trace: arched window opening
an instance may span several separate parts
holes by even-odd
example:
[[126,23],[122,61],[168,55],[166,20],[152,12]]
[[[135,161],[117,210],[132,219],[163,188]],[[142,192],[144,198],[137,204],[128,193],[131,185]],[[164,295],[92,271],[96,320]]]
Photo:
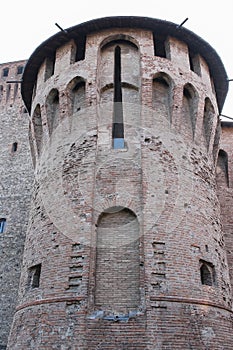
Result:
[[[106,38],[101,45],[99,71],[99,81],[100,101],[101,105],[109,102],[108,111],[111,110],[112,114],[112,136],[111,140],[113,149],[124,149],[126,146],[126,135],[128,138],[130,131],[128,126],[126,130],[126,125],[131,125],[137,123],[137,118],[139,118],[138,106],[140,101],[139,91],[140,67],[140,59],[138,47],[134,39],[126,35],[117,35]],[[103,112],[101,116],[102,120],[107,125],[109,116],[108,116]]]
[[28,273],[28,287],[32,289],[37,288],[39,288],[40,284],[41,266],[41,264],[37,264],[37,265],[30,267]]
[[204,111],[203,122],[203,133],[207,148],[207,150],[209,149],[210,139],[212,131],[213,121],[215,113],[213,106],[209,98],[206,98],[205,101]]
[[51,134],[59,124],[59,93],[57,89],[52,89],[49,94],[46,100],[46,111],[48,123],[49,132],[50,136]]
[[136,216],[132,211],[127,208],[117,207],[113,207],[101,214],[98,221],[97,226],[96,264],[96,277],[95,304],[102,309],[113,313],[118,312],[126,313],[138,307],[140,298],[139,289],[139,285],[140,279],[139,274],[140,270],[139,255],[139,224]]
[[70,98],[70,103],[71,113],[74,114],[86,107],[86,84],[83,78],[79,77],[75,77],[68,85],[68,87],[69,93],[68,91]]
[[32,122],[34,130],[35,138],[37,149],[38,155],[42,154],[41,153],[42,147],[42,139],[43,133],[42,122],[40,106],[38,104],[35,110],[32,118]]
[[229,183],[228,164],[228,154],[224,150],[220,149],[218,155],[216,170],[216,176],[217,184],[220,186],[226,186],[226,184],[229,188]]
[[166,119],[170,122],[171,122],[171,118],[172,96],[172,91],[171,93],[172,87],[170,77],[163,73],[159,73],[153,80],[153,90],[152,105],[154,110],[156,111],[156,115],[159,120],[160,115],[162,118],[166,117]]
[[192,140],[194,138],[196,122],[197,106],[198,102],[197,95],[194,89],[191,84],[186,84],[184,87],[183,91],[182,112],[181,130],[184,130],[184,133],[185,137]]
[[120,46],[117,45],[115,48],[114,55],[114,102],[113,123],[112,130],[113,148],[116,149],[124,148],[124,132],[123,115],[122,96],[121,73],[121,50]]
[[215,283],[215,270],[213,264],[205,261],[200,261],[201,266],[200,267],[200,271],[201,283],[204,285],[213,286]]

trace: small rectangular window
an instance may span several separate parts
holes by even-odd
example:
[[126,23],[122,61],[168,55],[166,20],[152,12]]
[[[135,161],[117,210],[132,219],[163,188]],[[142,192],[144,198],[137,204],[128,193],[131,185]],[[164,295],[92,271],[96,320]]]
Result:
[[4,68],[3,71],[3,77],[7,77],[9,73],[9,68]]
[[47,57],[46,60],[45,77],[45,81],[47,81],[50,77],[54,75],[55,63],[56,58],[56,54],[55,52],[50,56],[52,57]]
[[0,233],[4,233],[6,225],[6,219],[4,218],[0,218]]
[[17,69],[17,74],[22,74],[23,72],[24,67],[22,66],[18,66]]
[[41,264],[38,264],[29,268],[29,275],[28,284],[30,288],[35,289],[33,288],[38,288],[40,284],[41,266]]
[[12,153],[16,152],[18,148],[18,143],[16,142],[15,141],[12,145]]
[[189,49],[189,58],[190,70],[191,70],[198,75],[201,76],[201,74],[200,59],[199,55],[194,53]]
[[154,55],[160,57],[167,58],[166,47],[166,40],[167,38],[163,35],[157,33],[153,33],[154,49]]

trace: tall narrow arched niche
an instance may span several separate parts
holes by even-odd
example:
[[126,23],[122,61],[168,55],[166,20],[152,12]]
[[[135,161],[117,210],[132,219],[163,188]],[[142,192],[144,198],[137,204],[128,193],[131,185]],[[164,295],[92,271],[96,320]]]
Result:
[[215,132],[213,147],[213,158],[215,164],[216,162],[218,153],[220,137],[221,135],[221,123],[220,118],[217,123],[216,129]]
[[127,208],[117,207],[113,207],[102,213],[99,218],[97,225],[96,265],[96,271],[95,306],[105,311],[112,313],[126,313],[131,310],[135,310],[139,306],[140,298],[139,289],[140,285],[139,242],[139,223],[135,214]]
[[59,123],[59,93],[57,89],[52,89],[47,97],[46,102],[46,112],[48,124],[49,133],[51,136],[51,134],[58,125]]
[[41,154],[42,146],[43,131],[42,124],[41,112],[40,105],[38,104],[35,109],[32,118],[32,123],[34,131],[35,138],[37,150],[37,154],[39,155]]
[[100,117],[102,122],[106,125],[109,123],[109,113],[112,113],[112,144],[113,148],[125,148],[125,140],[130,137],[132,129],[131,126],[139,124],[140,96],[139,92],[140,88],[140,54],[138,46],[135,40],[130,36],[122,34],[117,35],[106,38],[100,46],[100,53],[98,75],[98,84],[100,93],[99,97],[100,105],[108,103],[108,113],[104,111],[102,112]]
[[194,137],[196,124],[197,113],[198,103],[198,96],[196,91],[192,85],[188,83],[184,86],[183,90],[182,109],[182,111],[181,130],[183,130],[183,135],[187,141],[191,141]]
[[228,166],[228,156],[227,152],[221,149],[220,148],[218,155],[216,170],[216,178],[218,186],[225,186],[229,187],[229,183]]
[[157,118],[166,118],[170,123],[171,121],[172,99],[172,82],[170,78],[167,74],[163,73],[159,73],[154,77],[153,82],[153,87],[152,106],[155,111],[156,117]]
[[213,122],[215,113],[214,108],[209,98],[206,98],[205,101],[204,109],[203,122],[203,134],[207,149],[207,150],[209,149],[210,139],[212,131]]
[[86,89],[86,85],[85,80],[81,77],[76,77],[70,81],[67,87],[68,91],[69,101],[70,104],[69,109],[71,114],[74,114],[78,112],[82,109],[85,108],[86,102],[85,104],[86,96],[86,92],[85,94]]
[[32,132],[32,124],[30,121],[29,126],[29,130],[28,134],[29,138],[29,143],[31,154],[32,163],[34,168],[35,168],[36,162],[35,150],[33,141]]

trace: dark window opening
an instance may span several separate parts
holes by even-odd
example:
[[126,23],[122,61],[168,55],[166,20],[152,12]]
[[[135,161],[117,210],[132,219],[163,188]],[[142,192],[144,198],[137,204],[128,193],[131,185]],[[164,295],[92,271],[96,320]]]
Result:
[[170,87],[169,86],[168,82],[162,77],[157,77],[153,79],[153,83],[154,82],[158,83],[162,85],[166,88]]
[[40,284],[41,267],[41,264],[37,264],[39,265],[31,266],[33,267],[29,268],[29,286],[32,288],[38,288]]
[[3,87],[4,86],[0,85],[0,103],[2,101],[3,93]]
[[156,33],[153,33],[154,51],[154,55],[160,57],[167,58],[165,42],[166,42],[166,37],[161,35],[157,35]]
[[194,53],[190,50],[189,51],[189,60],[190,70],[194,72],[200,76],[201,76],[201,71],[200,64],[199,55]]
[[213,264],[205,261],[200,260],[201,265],[200,270],[201,283],[204,285],[213,286],[215,283],[215,272]]
[[80,61],[85,59],[86,42],[86,36],[85,36],[78,38],[78,43],[76,43],[76,48],[77,46],[76,52],[75,61]]
[[9,68],[4,68],[3,71],[3,77],[7,77],[9,73]]
[[114,106],[113,127],[112,132],[113,144],[113,148],[115,149],[119,149],[124,148],[124,135],[123,114],[122,95],[121,72],[121,50],[120,46],[116,46],[115,48],[114,57]]
[[12,152],[16,152],[18,148],[18,143],[16,142],[15,141],[12,145]]
[[0,218],[0,233],[4,233],[6,225],[6,219],[4,218]]
[[194,73],[194,66],[193,57],[194,57],[192,53],[189,51],[189,60],[190,68]]
[[49,57],[46,58],[46,62],[45,77],[45,81],[49,79],[52,75],[53,77],[55,65],[56,54],[54,52],[53,56]]
[[17,69],[17,74],[22,74],[23,72],[24,67],[22,66],[18,66]]
[[183,93],[184,97],[185,97],[189,100],[193,99],[192,98],[192,95],[189,89],[188,88],[184,88]]
[[78,81],[75,85],[72,90],[74,92],[78,91],[79,89],[85,87],[85,81]]
[[59,94],[57,90],[53,98],[52,103],[57,104],[59,103]]

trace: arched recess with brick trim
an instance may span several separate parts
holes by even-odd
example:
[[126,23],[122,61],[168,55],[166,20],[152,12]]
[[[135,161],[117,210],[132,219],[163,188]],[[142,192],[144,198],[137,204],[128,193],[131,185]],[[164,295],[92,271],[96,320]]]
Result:
[[131,310],[135,310],[140,305],[140,295],[139,291],[140,281],[140,265],[139,242],[140,231],[137,217],[130,209],[121,207],[113,207],[100,214],[97,226],[97,234],[96,257],[95,306],[105,311],[113,313],[127,313]]

